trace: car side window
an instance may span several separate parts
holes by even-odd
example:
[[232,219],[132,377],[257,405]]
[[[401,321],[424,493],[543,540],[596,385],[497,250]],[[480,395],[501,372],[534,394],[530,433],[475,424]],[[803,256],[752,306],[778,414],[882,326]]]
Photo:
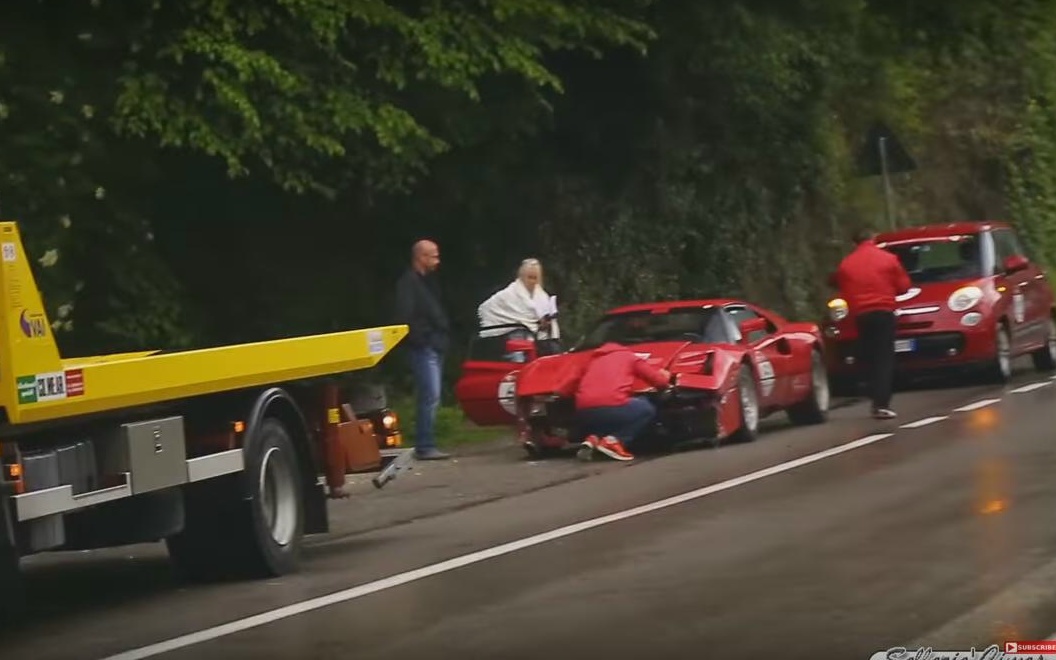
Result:
[[717,313],[704,329],[704,341],[710,343],[730,343],[734,344],[740,341],[740,327],[734,319],[729,310],[720,308]]
[[[761,318],[759,314],[748,308],[742,305],[729,305],[724,310],[732,321],[737,331],[735,337],[740,338],[741,334],[740,329],[740,325],[746,321]],[[747,338],[751,342],[756,342],[763,338],[774,330],[768,321],[768,330],[754,332]]]
[[1000,274],[1004,272],[1004,265],[1006,260],[1010,257],[1024,254],[1023,253],[1022,247],[1014,233],[1005,229],[1001,229],[993,232],[995,255],[994,274]]
[[745,321],[760,317],[755,312],[741,305],[730,305],[725,308],[725,311],[729,314],[732,319],[738,326]]
[[1017,256],[1024,256],[1031,259],[1031,252],[1026,245],[1017,232],[1013,230],[1005,230],[1012,249]]

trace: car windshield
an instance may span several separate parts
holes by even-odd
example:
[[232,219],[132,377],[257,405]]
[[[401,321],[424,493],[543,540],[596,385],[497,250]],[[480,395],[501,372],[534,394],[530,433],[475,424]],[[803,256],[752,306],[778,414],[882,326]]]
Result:
[[674,309],[664,313],[642,312],[632,312],[606,316],[589,332],[574,350],[591,350],[609,342],[627,345],[666,341],[727,342],[725,329],[719,310],[713,307]]
[[885,246],[885,249],[895,254],[900,260],[914,284],[954,281],[981,277],[983,272],[980,243],[978,235],[960,235],[942,239],[900,243]]

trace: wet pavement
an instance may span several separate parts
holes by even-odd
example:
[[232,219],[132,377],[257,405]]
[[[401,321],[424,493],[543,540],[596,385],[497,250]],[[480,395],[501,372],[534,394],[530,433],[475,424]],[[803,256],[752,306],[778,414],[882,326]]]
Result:
[[1056,628],[1056,382],[1023,368],[1015,383],[1003,388],[976,386],[906,392],[895,397],[900,419],[881,423],[866,418],[864,403],[840,407],[825,426],[792,427],[777,418],[755,443],[644,458],[630,465],[558,459],[532,463],[506,440],[478,449],[455,462],[422,464],[379,492],[364,478],[354,478],[353,499],[334,504],[334,533],[310,541],[302,573],[271,581],[199,586],[179,585],[170,574],[162,545],[35,557],[26,563],[36,611],[26,628],[2,636],[4,658],[63,659],[409,658],[666,657],[868,658],[881,649],[901,645],[965,650],[993,642],[1047,638]]

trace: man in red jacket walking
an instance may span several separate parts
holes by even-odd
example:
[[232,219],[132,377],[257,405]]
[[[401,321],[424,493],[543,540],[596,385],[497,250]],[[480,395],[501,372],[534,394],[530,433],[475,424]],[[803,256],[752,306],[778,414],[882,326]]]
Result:
[[596,349],[579,382],[575,397],[577,420],[582,431],[588,435],[580,451],[580,457],[588,457],[596,450],[616,460],[629,461],[635,457],[625,449],[648,425],[656,415],[656,407],[645,398],[633,396],[635,380],[640,379],[661,390],[672,384],[672,374],[666,370],[655,368],[626,347],[615,343],[606,343]]
[[875,244],[876,233],[870,229],[862,229],[853,238],[858,247],[843,259],[831,281],[847,302],[850,314],[855,320],[858,331],[858,344],[859,362],[863,365],[868,376],[873,416],[878,419],[892,419],[898,415],[890,409],[894,372],[896,321],[895,311],[897,307],[896,297],[907,292],[912,284],[898,257]]

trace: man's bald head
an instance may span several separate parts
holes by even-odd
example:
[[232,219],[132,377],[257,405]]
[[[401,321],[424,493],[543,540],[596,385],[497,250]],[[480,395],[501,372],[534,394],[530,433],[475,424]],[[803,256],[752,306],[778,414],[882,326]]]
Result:
[[433,241],[427,239],[423,239],[416,242],[412,247],[412,266],[418,273],[425,274],[435,271],[439,265],[440,261],[440,255],[438,245]]

